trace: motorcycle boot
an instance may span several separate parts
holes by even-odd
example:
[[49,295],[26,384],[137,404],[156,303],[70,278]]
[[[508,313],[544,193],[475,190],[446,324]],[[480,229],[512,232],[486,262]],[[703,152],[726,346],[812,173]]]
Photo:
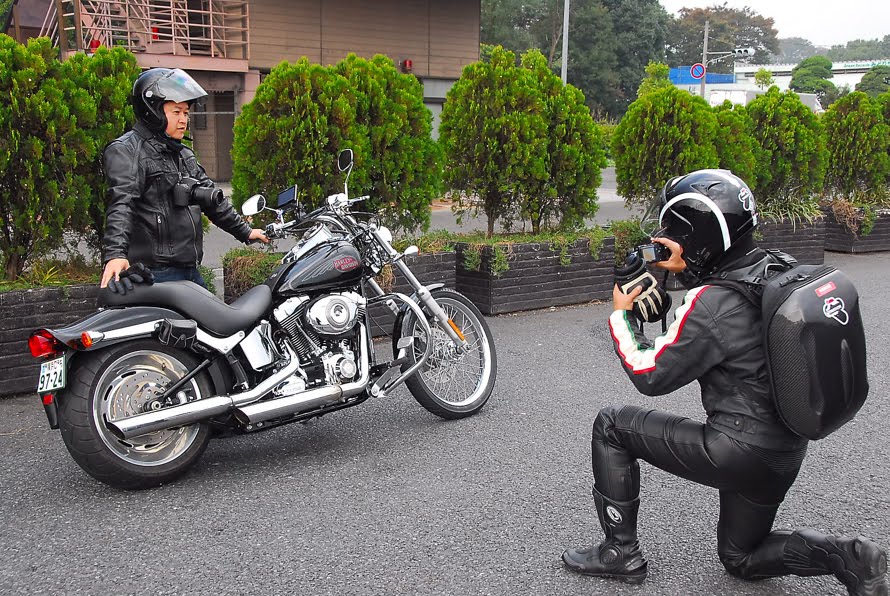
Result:
[[785,565],[789,572],[803,576],[834,574],[837,579],[847,587],[848,593],[852,596],[888,596],[888,587],[884,576],[887,569],[887,557],[885,551],[873,542],[863,537],[845,538],[826,535],[812,529],[801,529],[792,533],[784,548]]
[[639,504],[639,498],[627,502],[613,501],[604,496],[594,489],[593,494],[599,519],[605,535],[605,540],[598,545],[582,549],[568,549],[563,553],[562,558],[566,566],[571,570],[581,574],[597,577],[609,578],[638,585],[644,581],[648,573],[648,564],[642,553],[637,536],[637,520]]

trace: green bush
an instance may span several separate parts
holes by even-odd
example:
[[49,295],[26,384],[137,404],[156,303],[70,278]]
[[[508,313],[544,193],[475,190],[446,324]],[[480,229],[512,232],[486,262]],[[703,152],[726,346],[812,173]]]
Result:
[[369,194],[372,198],[364,205],[367,210],[379,213],[386,224],[396,231],[426,230],[429,225],[431,200],[441,193],[441,162],[438,145],[431,137],[432,115],[423,102],[423,86],[416,77],[398,72],[390,58],[378,54],[369,61],[351,54],[333,67],[333,71],[347,79],[354,99],[356,136],[364,144],[355,148],[357,153],[363,154],[370,186],[355,194]]
[[757,193],[756,184],[756,174],[757,154],[760,148],[751,133],[753,124],[744,106],[738,105],[733,106],[729,101],[725,101],[722,105],[715,107],[714,111],[717,118],[718,125],[716,129],[715,144],[718,154],[720,167],[731,171],[747,183],[753,192]]
[[79,87],[67,77],[48,38],[31,39],[25,47],[8,36],[0,33],[0,221],[0,262],[6,280],[15,280],[22,274],[28,260],[47,253],[62,243],[64,230],[74,213],[86,211],[91,192],[84,176],[79,173],[86,164],[95,158],[95,148],[87,132],[96,124],[96,104],[87,90]]
[[282,254],[242,247],[229,250],[223,257],[222,263],[225,274],[224,282],[227,294],[239,296],[252,288],[265,282],[271,274],[281,263]]
[[705,101],[685,91],[672,87],[647,93],[632,103],[615,131],[612,143],[618,193],[625,197],[628,206],[643,204],[651,201],[669,178],[698,169],[718,167],[718,157],[714,142],[717,118]]
[[753,125],[752,133],[761,149],[757,156],[756,177],[754,186],[757,190],[758,208],[764,215],[778,219],[785,217],[810,219],[819,213],[816,196],[823,186],[827,156],[823,126],[810,109],[805,106],[793,91],[781,92],[774,87],[753,100],[746,108]]
[[546,178],[532,177],[520,198],[520,212],[524,220],[530,221],[533,233],[539,233],[558,220],[560,229],[581,228],[585,218],[594,216],[598,207],[596,191],[601,182],[601,168],[606,165],[603,134],[593,120],[581,91],[570,85],[565,85],[548,67],[545,57],[537,50],[531,50],[522,56],[522,67],[531,71],[541,94],[543,105],[542,113],[547,123]]
[[618,122],[610,119],[601,119],[596,121],[599,128],[603,136],[603,141],[607,165],[613,162],[614,158],[612,148],[614,133],[618,125]]
[[610,222],[609,231],[614,238],[615,248],[615,258],[616,264],[623,264],[626,256],[629,251],[638,245],[649,242],[649,237],[641,229],[639,219],[629,219],[627,220],[614,220]]
[[[295,63],[282,62],[274,68],[258,87],[254,100],[244,106],[234,125],[232,199],[237,209],[251,194],[262,193],[273,202],[279,192],[294,184],[298,184],[298,199],[308,208],[316,208],[330,194],[341,191],[343,179],[337,172],[336,163],[338,150],[364,146],[362,140],[356,136],[354,99],[347,80],[329,69],[303,58]],[[370,157],[366,152],[355,151],[356,166],[350,181],[353,188],[368,188],[370,179],[364,164]]]
[[548,177],[547,150],[547,120],[544,115],[540,91],[530,70],[516,66],[515,54],[499,46],[492,49],[488,62],[476,62],[465,67],[460,78],[449,91],[442,111],[439,132],[445,160],[445,182],[456,200],[454,208],[459,217],[469,214],[484,213],[487,219],[487,235],[492,236],[496,220],[504,220],[507,227],[518,214],[517,200],[531,184],[539,183]]
[[106,183],[101,161],[102,153],[107,144],[122,134],[132,125],[134,118],[130,97],[133,84],[140,71],[133,54],[122,48],[109,49],[101,47],[93,55],[78,53],[62,63],[63,76],[71,81],[80,89],[85,90],[96,103],[96,119],[92,126],[84,128],[96,157],[82,162],[76,174],[83,178],[83,187],[88,196],[84,197],[87,209],[75,211],[70,227],[77,235],[86,237],[89,246],[98,255],[101,250],[101,239],[104,233],[106,198]]
[[590,228],[567,231],[554,231],[542,233],[502,234],[495,236],[488,236],[481,233],[470,233],[450,234],[452,243],[465,243],[462,266],[467,270],[480,272],[482,264],[482,251],[486,246],[491,248],[492,257],[490,272],[497,277],[510,269],[509,264],[513,244],[534,243],[545,245],[551,250],[560,253],[560,265],[567,266],[571,264],[571,256],[568,249],[579,240],[587,239],[590,253],[594,258],[598,258],[604,241],[609,235],[608,231],[598,226]]
[[855,195],[864,200],[877,203],[884,198],[890,170],[890,134],[879,105],[862,92],[854,92],[832,104],[822,118],[825,128],[828,153],[827,168],[825,178],[826,189],[835,197],[851,198]]

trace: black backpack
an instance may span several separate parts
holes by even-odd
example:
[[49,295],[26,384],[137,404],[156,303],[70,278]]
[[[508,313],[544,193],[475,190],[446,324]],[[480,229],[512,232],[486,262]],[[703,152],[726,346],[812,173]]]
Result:
[[791,431],[807,439],[820,439],[830,434],[855,416],[868,395],[865,336],[860,313],[858,292],[846,274],[829,265],[802,265],[787,254],[769,249],[767,260],[740,272],[723,273],[707,283],[738,289],[762,309],[763,319],[763,339],[770,382],[778,414]]

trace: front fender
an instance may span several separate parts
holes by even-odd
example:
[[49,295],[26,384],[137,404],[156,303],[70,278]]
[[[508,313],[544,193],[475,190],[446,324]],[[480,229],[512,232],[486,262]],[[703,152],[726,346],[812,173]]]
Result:
[[[393,329],[393,337],[397,337],[402,324],[402,320],[403,320],[408,311],[408,307],[405,303],[400,306],[395,319]],[[435,283],[424,286],[431,292],[445,286],[445,283]],[[417,294],[415,291],[410,297],[412,301],[419,304],[419,299]],[[394,343],[393,345],[394,355],[396,350]]]
[[[54,329],[45,329],[58,340],[70,348],[79,351],[91,351],[97,349],[103,349],[111,345],[136,338],[150,336],[154,331],[154,323],[166,319],[183,320],[187,318],[182,315],[169,309],[149,306],[135,306],[131,307],[103,309],[76,322],[66,327]],[[101,333],[107,337],[93,347],[85,347],[81,341],[81,335],[88,331]],[[113,331],[121,331],[128,328],[134,328],[131,333],[124,333],[119,337],[114,337]]]

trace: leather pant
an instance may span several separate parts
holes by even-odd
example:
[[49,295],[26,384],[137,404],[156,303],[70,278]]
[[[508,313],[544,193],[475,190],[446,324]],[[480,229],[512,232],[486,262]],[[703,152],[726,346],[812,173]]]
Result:
[[790,573],[782,558],[791,531],[771,531],[777,510],[797,476],[806,448],[791,452],[765,452],[736,440],[705,424],[661,411],[626,406],[621,408],[608,407],[601,410],[593,426],[592,461],[596,490],[609,499],[626,502],[638,499],[640,483],[638,458],[677,476],[720,490],[720,513],[718,525],[718,552],[722,563],[731,574],[746,579],[760,579]]

